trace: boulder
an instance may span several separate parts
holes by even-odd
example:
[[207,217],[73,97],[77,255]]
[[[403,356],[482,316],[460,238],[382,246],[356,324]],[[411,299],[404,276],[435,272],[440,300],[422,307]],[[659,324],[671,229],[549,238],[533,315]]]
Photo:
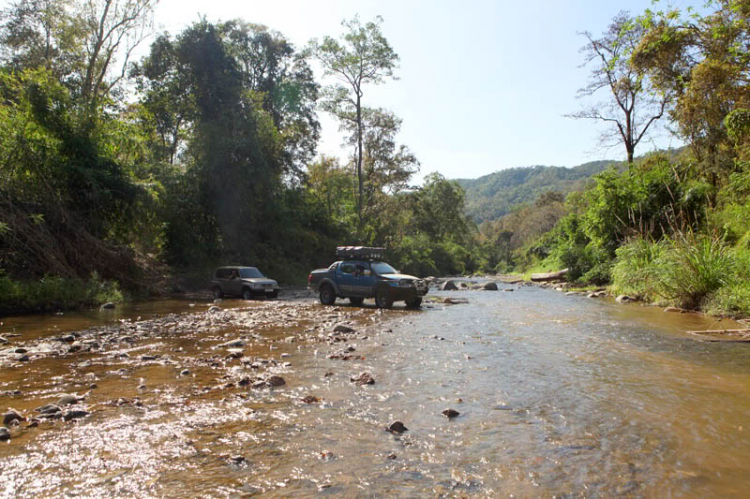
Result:
[[498,289],[497,283],[493,281],[492,281],[485,283],[483,287],[484,290],[497,291]]
[[7,413],[4,414],[3,419],[3,424],[7,426],[15,421],[24,421],[27,419],[19,413],[13,409],[9,409]]
[[116,305],[112,302],[108,302],[101,305],[101,309],[112,309],[116,308]]
[[461,414],[457,411],[449,408],[443,411],[442,412],[443,415],[450,419],[454,418],[460,415]]
[[392,433],[402,433],[406,431],[408,431],[408,429],[403,423],[399,421],[395,421],[387,427],[387,431],[391,432]]
[[455,280],[448,280],[444,282],[440,285],[440,290],[445,291],[454,290],[458,290],[458,287]]
[[616,298],[616,302],[619,303],[625,303],[630,302],[635,300],[631,297],[627,295],[620,295]]

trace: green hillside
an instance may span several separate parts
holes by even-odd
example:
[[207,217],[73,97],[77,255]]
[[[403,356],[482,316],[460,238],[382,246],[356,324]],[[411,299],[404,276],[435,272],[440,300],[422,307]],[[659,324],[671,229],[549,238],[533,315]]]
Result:
[[499,218],[510,212],[514,206],[524,203],[534,202],[543,192],[556,191],[566,194],[572,191],[582,189],[587,179],[611,165],[620,163],[606,160],[589,162],[572,168],[553,166],[543,166],[519,167],[502,170],[474,179],[456,179],[466,192],[466,214],[478,223]]

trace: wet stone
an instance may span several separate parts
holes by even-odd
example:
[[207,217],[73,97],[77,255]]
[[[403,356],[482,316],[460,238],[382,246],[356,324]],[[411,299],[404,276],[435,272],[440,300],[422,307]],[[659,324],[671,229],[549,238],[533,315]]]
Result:
[[457,411],[449,408],[443,411],[442,412],[443,415],[450,419],[454,418],[460,415],[461,414]]
[[80,398],[75,395],[69,394],[63,394],[59,399],[56,404],[56,405],[61,407],[64,406],[78,403],[79,399]]
[[246,346],[246,341],[241,339],[236,339],[234,340],[228,341],[220,345],[219,346],[223,348],[238,348]]
[[116,306],[115,304],[111,302],[107,302],[101,306],[101,309],[112,309],[116,308]]
[[354,333],[356,331],[352,328],[341,324],[334,326],[333,331],[336,332],[346,334]]
[[6,428],[4,427],[0,427],[0,441],[6,441],[10,439],[11,437],[10,431]]
[[63,417],[64,421],[69,421],[75,419],[79,419],[88,416],[90,413],[87,411],[80,409],[73,409],[64,413]]
[[270,377],[265,382],[269,385],[267,386],[275,387],[282,386],[286,384],[285,379],[280,376],[275,375]]
[[391,432],[392,433],[402,433],[406,431],[408,431],[408,429],[403,423],[399,421],[396,421],[392,423],[387,427],[387,431]]
[[350,381],[360,386],[367,385],[371,385],[375,383],[374,377],[368,373],[365,372],[355,377],[350,378]]
[[14,353],[19,354],[24,354],[28,352],[28,350],[24,348],[20,347],[14,350]]
[[23,354],[19,356],[18,356],[16,360],[20,362],[26,362],[30,361],[30,358],[28,354]]
[[9,409],[3,416],[3,424],[8,425],[14,422],[18,422],[27,420],[21,414],[13,409]]
[[9,339],[8,341],[5,337],[0,336],[0,345],[4,345],[9,343]]
[[186,376],[190,375],[190,371],[187,369],[185,369],[180,372],[181,377],[182,376]]
[[319,398],[311,395],[308,395],[302,399],[303,402],[307,404],[310,404],[319,402],[320,400]]
[[213,306],[209,308],[208,311],[210,313],[220,312],[222,310],[220,307],[216,306]]
[[152,361],[157,359],[157,357],[153,355],[142,355],[140,359],[142,361]]

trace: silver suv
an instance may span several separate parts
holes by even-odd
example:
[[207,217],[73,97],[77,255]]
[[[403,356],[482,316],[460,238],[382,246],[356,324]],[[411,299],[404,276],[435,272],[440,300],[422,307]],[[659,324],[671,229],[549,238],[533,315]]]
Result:
[[215,298],[221,298],[227,295],[239,296],[247,300],[251,299],[255,296],[259,296],[263,295],[272,298],[278,297],[279,287],[277,281],[264,277],[262,273],[254,267],[228,266],[216,269],[211,284],[212,291]]

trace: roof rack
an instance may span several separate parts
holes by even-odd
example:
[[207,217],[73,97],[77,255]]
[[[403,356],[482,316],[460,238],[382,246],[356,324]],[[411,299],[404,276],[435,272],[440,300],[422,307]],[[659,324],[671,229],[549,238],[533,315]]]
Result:
[[379,247],[349,246],[341,246],[336,248],[336,256],[345,259],[360,259],[371,260],[382,259],[384,256],[385,248]]

